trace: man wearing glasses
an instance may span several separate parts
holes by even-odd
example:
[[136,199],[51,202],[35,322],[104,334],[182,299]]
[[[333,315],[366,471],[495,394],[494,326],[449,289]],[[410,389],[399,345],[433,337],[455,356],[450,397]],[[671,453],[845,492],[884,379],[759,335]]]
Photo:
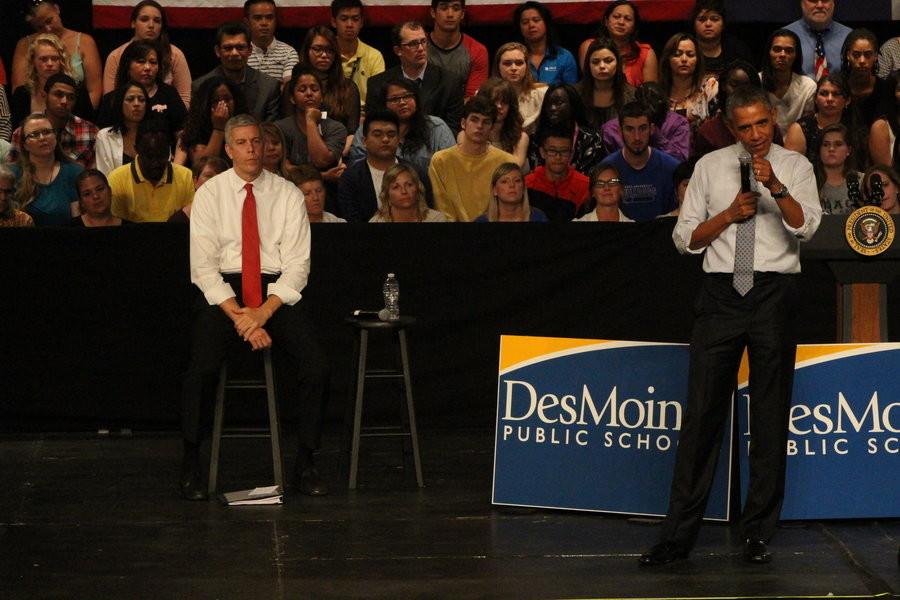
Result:
[[623,185],[622,210],[627,217],[635,221],[649,221],[674,209],[676,205],[672,175],[680,161],[660,150],[650,147],[650,139],[654,126],[651,122],[649,110],[643,103],[631,102],[624,106],[618,116],[624,147],[606,158],[601,164],[613,166],[619,172]]
[[279,81],[247,65],[251,53],[249,29],[242,23],[235,22],[221,25],[217,31],[215,52],[220,61],[220,65],[208,73],[194,80],[192,84],[192,95],[196,95],[203,82],[214,76],[221,76],[239,84],[251,113],[260,121],[273,121],[279,117],[280,85]]
[[550,130],[542,134],[542,139],[538,140],[540,154],[544,163],[526,176],[525,181],[531,206],[544,212],[550,221],[570,221],[579,214],[589,196],[590,188],[588,177],[577,171],[570,163],[572,148],[572,136]]
[[465,82],[460,78],[436,66],[428,64],[428,39],[422,24],[416,21],[409,21],[394,26],[391,31],[394,53],[400,58],[400,65],[391,68],[369,80],[368,85],[366,113],[384,110],[385,106],[379,104],[379,98],[383,98],[384,88],[391,82],[402,78],[413,82],[418,86],[421,105],[419,109],[426,114],[440,118],[453,130],[454,134],[458,133],[463,113]]

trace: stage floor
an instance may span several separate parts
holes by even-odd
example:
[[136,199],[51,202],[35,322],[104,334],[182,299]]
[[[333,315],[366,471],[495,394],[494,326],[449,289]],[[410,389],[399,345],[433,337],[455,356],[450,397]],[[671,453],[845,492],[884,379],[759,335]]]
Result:
[[[742,563],[740,542],[727,525],[706,525],[691,560],[650,570],[637,567],[637,555],[653,543],[659,530],[655,522],[608,515],[492,508],[490,501],[493,436],[491,431],[425,430],[420,432],[426,488],[416,489],[412,470],[401,471],[398,442],[372,441],[362,449],[359,490],[350,493],[340,472],[340,432],[327,435],[319,463],[332,488],[331,495],[318,499],[289,494],[281,507],[225,507],[216,502],[190,503],[179,499],[175,485],[180,458],[180,440],[173,434],[138,434],[132,437],[62,436],[7,436],[0,439],[0,469],[4,489],[0,497],[0,598],[130,599],[147,598],[394,598],[649,598],[896,597],[900,590],[897,551],[900,544],[900,520],[784,524],[773,543],[774,563],[762,567]],[[262,440],[226,440],[220,481],[227,490],[271,483],[268,443]]]

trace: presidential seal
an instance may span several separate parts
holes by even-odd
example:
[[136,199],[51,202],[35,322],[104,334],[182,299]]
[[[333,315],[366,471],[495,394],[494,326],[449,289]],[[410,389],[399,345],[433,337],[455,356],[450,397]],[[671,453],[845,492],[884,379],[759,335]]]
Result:
[[890,215],[880,207],[874,206],[864,206],[851,213],[846,221],[845,230],[846,239],[853,250],[859,254],[866,256],[874,256],[882,253],[890,247],[894,239],[895,233],[894,223]]

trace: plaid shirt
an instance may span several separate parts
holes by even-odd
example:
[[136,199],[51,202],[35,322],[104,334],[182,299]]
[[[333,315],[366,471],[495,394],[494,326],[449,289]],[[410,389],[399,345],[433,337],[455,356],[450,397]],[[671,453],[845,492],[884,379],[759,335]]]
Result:
[[[93,168],[95,164],[95,154],[94,149],[98,128],[92,123],[79,117],[72,115],[62,130],[57,132],[60,146],[65,156],[71,160],[78,163],[85,168]],[[13,133],[11,146],[7,158],[8,163],[15,163],[18,159],[22,143],[20,126]]]

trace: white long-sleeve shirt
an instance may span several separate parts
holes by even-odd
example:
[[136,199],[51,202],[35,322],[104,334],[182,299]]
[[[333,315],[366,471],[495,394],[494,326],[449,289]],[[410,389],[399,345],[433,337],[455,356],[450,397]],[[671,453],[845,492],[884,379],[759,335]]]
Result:
[[[209,180],[196,191],[191,211],[190,226],[190,269],[192,282],[198,286],[211,305],[216,305],[236,295],[231,286],[224,281],[222,274],[240,273],[242,269],[242,206],[247,193],[244,187],[247,183],[236,174],[232,168]],[[262,274],[281,274],[276,281],[268,285],[266,295],[277,295],[285,304],[292,305],[298,302],[307,282],[310,268],[310,228],[302,194],[294,185],[282,178],[264,170],[253,182],[253,191],[256,202],[260,245],[260,262]]]
[[[762,272],[795,273],[800,272],[799,241],[810,240],[820,224],[822,212],[812,166],[803,155],[772,144],[766,158],[771,164],[774,174],[802,207],[804,222],[800,228],[793,228],[784,221],[778,205],[764,186],[758,184],[759,197],[757,207],[755,233],[754,270]],[[673,234],[673,240],[679,252],[697,254],[704,252],[703,270],[709,273],[733,273],[737,222],[729,226],[706,247],[693,250],[689,248],[691,237],[697,226],[725,210],[732,204],[740,189],[739,154],[745,150],[739,142],[730,146],[708,154],[699,160],[689,183]]]

